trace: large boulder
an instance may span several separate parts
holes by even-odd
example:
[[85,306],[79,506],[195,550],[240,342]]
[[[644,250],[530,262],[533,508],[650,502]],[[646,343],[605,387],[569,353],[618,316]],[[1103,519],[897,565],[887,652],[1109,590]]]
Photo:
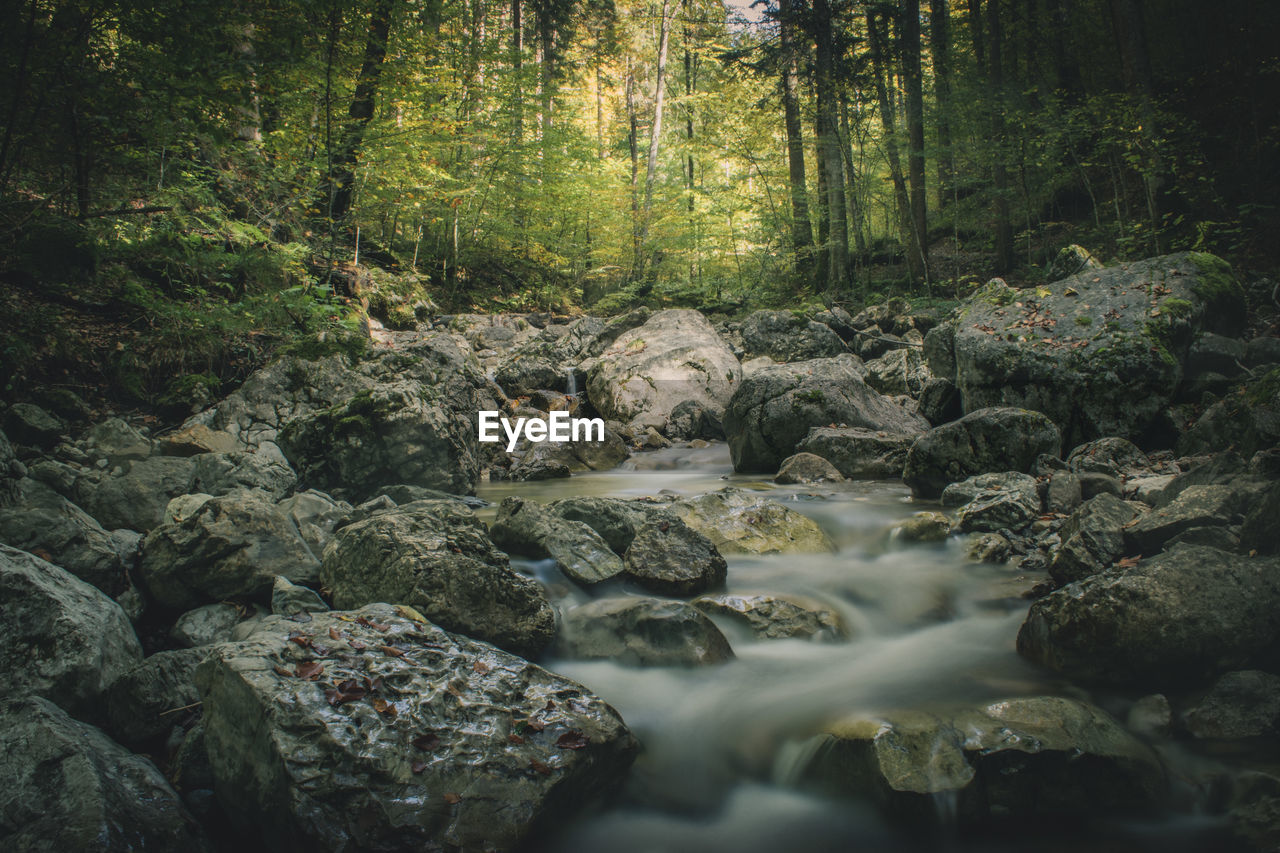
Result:
[[63,710],[45,699],[30,697],[9,700],[0,705],[0,771],[6,783],[0,797],[0,843],[6,850],[51,853],[82,851],[89,853],[121,853],[125,851],[207,851],[211,849],[164,775],[146,758],[132,754],[98,730],[69,717]]
[[582,317],[565,326],[548,326],[516,347],[497,365],[494,375],[495,380],[508,396],[515,397],[546,389],[564,393],[568,391],[571,377],[576,383],[575,366],[589,355],[593,345],[605,329],[605,323],[596,317]]
[[289,519],[280,513],[265,494],[249,489],[202,501],[191,513],[154,529],[143,542],[139,574],[140,582],[160,605],[179,610],[229,598],[266,600],[277,575],[304,582],[315,578],[319,562]]
[[483,524],[461,501],[427,500],[375,512],[368,518],[341,528],[325,551],[319,575],[337,609],[354,609],[372,603],[385,602],[412,606],[441,627],[483,640],[523,656],[534,656],[550,642],[555,632],[555,615],[540,584],[510,569],[507,556],[493,545]]
[[645,588],[661,594],[677,596],[692,596],[722,585],[727,577],[727,563],[712,541],[677,518],[671,520],[652,518],[636,528],[631,542],[624,555],[625,575]]
[[590,584],[610,579],[624,571],[623,561],[592,528],[583,522],[564,518],[533,501],[511,496],[504,499],[489,532],[495,543],[509,553],[541,559],[552,558],[564,574],[579,583]]
[[861,366],[855,356],[843,356],[765,367],[745,379],[734,393],[726,411],[724,425],[735,470],[742,472],[776,472],[782,460],[793,454],[812,428],[840,425],[899,434],[918,434],[928,427],[927,422],[870,388],[863,382]]
[[198,707],[199,698],[194,679],[195,669],[206,655],[207,649],[192,648],[157,652],[114,681],[105,694],[105,704],[110,731],[120,741],[131,746],[142,747],[152,740],[166,734],[183,720],[182,712]]
[[979,475],[948,486],[942,493],[943,506],[959,506],[957,528],[961,532],[968,533],[995,532],[1005,530],[1018,531],[1027,526],[1041,514],[1041,504],[1035,479],[1028,475],[1010,472]]
[[1271,647],[1280,637],[1280,560],[1269,558],[1240,556],[1201,546],[1179,545],[1154,558],[1141,560],[1137,565],[1094,575],[1035,601],[1018,635],[1017,648],[1021,655],[1069,678],[1121,684],[1180,685],[1214,676]]
[[715,625],[697,609],[683,602],[649,598],[626,597],[599,599],[566,611],[561,635],[557,641],[557,652],[567,657],[581,659],[605,659],[629,665],[654,666],[691,666],[721,663],[734,657],[729,643]]
[[0,545],[0,623],[6,627],[0,637],[0,676],[6,684],[19,685],[24,694],[44,697],[73,712],[89,709],[111,682],[142,660],[142,649],[129,621],[119,605],[98,590],[60,568],[23,551]]
[[278,435],[280,446],[307,486],[333,491],[342,490],[358,500],[376,495],[380,486],[402,483],[425,486],[457,494],[473,494],[481,472],[472,413],[454,407],[447,391],[407,380],[379,385],[330,408],[301,416],[287,424]]
[[1230,485],[1195,485],[1184,489],[1168,504],[1156,508],[1123,530],[1126,546],[1130,553],[1152,555],[1158,553],[1174,537],[1197,528],[1226,526],[1240,522],[1256,493],[1255,489]]
[[828,325],[781,310],[758,310],[744,319],[740,329],[745,359],[766,355],[776,362],[790,362],[835,356],[848,351],[844,341]]
[[835,552],[835,546],[817,523],[800,513],[781,504],[736,488],[725,488],[718,491],[679,500],[669,506],[670,511],[696,531],[706,536],[722,554],[758,554]]
[[932,377],[920,349],[913,347],[895,349],[878,358],[866,362],[865,367],[867,384],[884,395],[908,395],[914,398],[919,398]]
[[1246,455],[1280,444],[1280,367],[1275,367],[1253,379],[1208,408],[1180,438],[1176,447],[1181,455],[1192,455],[1215,452],[1231,447]]
[[909,449],[902,478],[917,497],[938,498],[946,486],[978,474],[1006,471],[1029,472],[1041,453],[1057,456],[1061,448],[1061,434],[1053,422],[1041,413],[1015,408],[990,408],[972,412],[956,421],[933,429],[918,438]]
[[1280,676],[1257,670],[1246,670],[1226,673],[1183,716],[1184,725],[1192,736],[1201,739],[1241,739],[1275,735],[1280,729]]
[[582,687],[492,646],[446,633],[407,608],[373,604],[356,612],[317,614],[305,625],[270,616],[245,643],[219,645],[196,672],[204,710],[204,734],[218,798],[227,814],[265,849],[370,850],[510,850],[536,825],[563,820],[622,779],[638,748],[616,711]]
[[846,478],[830,461],[813,453],[799,452],[783,460],[774,481],[784,485],[832,483],[843,482]]
[[213,495],[222,495],[240,489],[258,489],[267,493],[275,500],[280,500],[290,493],[297,484],[297,476],[277,450],[273,446],[270,451],[264,449],[257,452],[238,451],[200,454],[193,457],[193,471],[191,491]]
[[610,498],[581,496],[561,499],[553,502],[547,507],[551,512],[564,519],[583,522],[599,534],[615,553],[624,554],[630,546],[638,529],[650,520],[670,522],[676,518],[662,506],[647,500],[629,500]]
[[825,790],[870,798],[892,817],[913,823],[938,821],[937,799],[945,797],[961,826],[970,827],[1004,819],[1089,818],[1106,814],[1139,812],[1159,806],[1168,786],[1165,773],[1155,752],[1100,709],[1075,699],[1043,696],[1012,698],[978,707],[939,711],[905,710],[873,715],[857,714],[833,724],[821,735],[803,772],[804,778]]
[[677,404],[690,399],[697,400],[714,413],[722,412],[742,377],[737,359],[702,315],[694,310],[674,309],[656,313],[641,326],[624,333],[598,359],[588,373],[587,388],[589,399],[603,417],[636,426],[664,428]]
[[190,492],[194,464],[192,459],[155,456],[124,464],[128,467],[101,478],[81,477],[75,483],[75,502],[107,529],[123,528],[145,533],[163,522],[165,509],[171,499]]
[[966,413],[993,406],[1014,406],[1044,412],[1058,424],[1070,445],[1102,436],[1137,438],[1145,434],[1165,413],[1178,388],[1191,342],[1198,331],[1238,333],[1245,316],[1244,295],[1229,266],[1216,256],[1202,253],[1182,253],[1101,269],[1094,269],[1033,289],[1016,291],[997,279],[970,300],[957,320],[954,335],[955,376],[943,374],[961,390]]
[[821,426],[812,428],[796,447],[798,452],[811,453],[826,459],[845,477],[852,479],[869,478],[876,479],[901,477],[908,451],[918,435],[893,433],[865,428],[841,428]]
[[1080,506],[1064,523],[1058,532],[1062,542],[1049,567],[1050,575],[1059,585],[1081,580],[1103,570],[1123,556],[1125,549],[1124,538],[1126,528],[1148,511],[1144,504],[1123,501],[1113,495],[1105,493],[1094,497]]
[[696,598],[691,604],[708,616],[721,617],[730,623],[742,625],[757,639],[803,638],[823,641],[840,639],[846,635],[846,629],[837,610],[817,600],[797,595],[779,595],[764,593],[724,593]]

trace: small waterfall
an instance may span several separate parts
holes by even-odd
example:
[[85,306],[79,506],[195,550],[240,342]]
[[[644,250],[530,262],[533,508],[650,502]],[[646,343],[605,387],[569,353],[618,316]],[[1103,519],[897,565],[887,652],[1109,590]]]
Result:
[[566,395],[572,397],[576,397],[578,393],[576,379],[576,374],[573,367],[565,367],[566,377]]

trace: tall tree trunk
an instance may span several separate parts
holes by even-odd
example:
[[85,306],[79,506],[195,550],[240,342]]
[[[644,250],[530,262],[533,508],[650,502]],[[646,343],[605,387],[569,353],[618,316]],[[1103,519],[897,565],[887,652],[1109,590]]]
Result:
[[846,190],[849,214],[849,228],[853,235],[857,256],[862,259],[866,258],[868,253],[864,233],[865,218],[862,204],[856,181],[858,173],[853,155],[853,129],[849,116],[849,106],[847,92],[842,90],[840,100],[841,145],[846,177]]
[[514,144],[518,147],[523,143],[523,110],[524,106],[523,85],[523,29],[521,0],[511,0],[511,18],[512,22],[511,39],[511,60],[513,72],[513,127],[512,134]]
[[235,129],[235,135],[238,141],[254,144],[262,142],[261,123],[261,110],[259,90],[257,79],[257,60],[255,44],[255,28],[252,22],[247,22],[241,28],[241,37],[236,46],[235,51],[241,65],[241,72],[243,76],[242,101],[235,111],[240,121]]
[[555,38],[555,27],[552,12],[547,1],[536,5],[536,24],[539,37],[540,59],[540,95],[541,99],[540,132],[541,140],[544,151],[549,137],[549,131],[552,125],[552,113],[554,96],[556,51]]
[[632,242],[633,254],[630,278],[635,281],[638,277],[641,265],[642,251],[640,210],[638,176],[638,118],[636,102],[636,82],[633,58],[628,54],[625,95],[628,118],[628,143],[630,163],[630,195],[632,219]]
[[1057,89],[1065,92],[1068,102],[1074,102],[1083,94],[1080,69],[1074,55],[1067,47],[1065,35],[1071,31],[1074,24],[1073,15],[1074,0],[1049,0],[1050,26],[1050,43],[1054,64]]
[[900,52],[906,91],[906,117],[908,132],[908,169],[913,237],[911,250],[919,255],[918,269],[922,271],[925,284],[929,283],[927,256],[928,238],[926,195],[924,122],[919,0],[905,0],[902,17]]
[[787,143],[789,184],[792,216],[792,240],[795,269],[802,279],[812,274],[813,235],[810,220],[804,154],[804,143],[799,101],[798,61],[795,55],[793,9],[792,0],[780,0],[780,13],[779,17],[783,65],[782,74],[782,88],[785,128]]
[[381,71],[387,50],[390,26],[395,0],[379,0],[371,12],[363,60],[354,95],[348,113],[349,119],[339,146],[333,157],[330,175],[329,215],[334,222],[343,219],[349,211],[353,200],[355,172],[365,131],[374,114],[376,98]]
[[995,195],[994,207],[995,225],[996,272],[1008,272],[1013,267],[1013,235],[1008,190],[1008,179],[1004,148],[1006,137],[1006,128],[1002,113],[1003,103],[1004,72],[1002,62],[1002,46],[1003,36],[998,0],[988,0],[988,28],[990,33],[989,56],[990,61],[989,72],[990,89],[994,98],[991,111],[992,139],[994,143],[993,179]]
[[923,278],[924,270],[920,268],[920,252],[914,248],[914,222],[911,215],[911,206],[896,139],[896,118],[894,106],[890,101],[885,60],[887,35],[881,28],[879,17],[869,5],[866,10],[866,18],[874,81],[884,132],[884,144],[890,168],[890,177],[894,188],[900,236],[910,273],[917,280]]
[[828,0],[814,0],[813,14],[816,55],[817,120],[820,155],[826,181],[826,202],[829,225],[829,238],[827,242],[828,265],[826,283],[829,290],[836,292],[843,290],[848,281],[849,266],[848,237],[842,156],[840,152],[835,75],[835,55],[831,10]]
[[1141,119],[1140,133],[1143,151],[1142,177],[1146,203],[1154,244],[1153,251],[1160,252],[1158,237],[1159,221],[1158,193],[1163,169],[1162,159],[1156,145],[1156,120],[1154,107],[1152,74],[1146,40],[1145,25],[1139,0],[1110,0],[1113,28],[1121,57],[1125,88],[1138,103]]
[[951,135],[950,16],[948,0],[930,0],[930,50],[933,63],[935,96],[938,116],[938,146],[939,152],[937,160],[939,208],[946,208],[951,194],[954,166]]
[[639,240],[641,254],[636,274],[638,278],[643,276],[646,260],[644,253],[648,237],[658,156],[659,154],[665,102],[665,75],[670,33],[670,17],[679,7],[679,0],[675,9],[671,9],[667,0],[663,0],[661,11],[659,44],[655,77],[654,118],[650,132]]

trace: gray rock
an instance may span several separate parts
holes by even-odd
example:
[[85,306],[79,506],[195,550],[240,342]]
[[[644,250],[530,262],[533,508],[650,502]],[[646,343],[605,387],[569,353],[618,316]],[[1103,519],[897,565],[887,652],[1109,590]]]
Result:
[[282,456],[261,451],[251,453],[242,451],[224,453],[205,453],[193,457],[192,491],[218,496],[240,489],[257,489],[269,494],[273,500],[279,501],[291,492],[297,484],[297,476]]
[[741,332],[745,358],[768,356],[776,362],[789,362],[834,356],[847,351],[844,341],[827,325],[782,310],[758,310],[742,320]]
[[0,676],[6,684],[19,685],[24,693],[46,698],[73,712],[87,710],[114,680],[141,660],[143,652],[130,622],[120,607],[105,594],[60,568],[23,551],[0,545],[0,623],[7,627],[0,636]]
[[1001,819],[1068,817],[1140,811],[1159,804],[1167,788],[1166,776],[1156,754],[1100,709],[1077,700],[1058,697],[1017,697],[977,707],[935,712],[905,710],[879,715],[855,715],[830,726],[818,739],[802,777],[828,791],[868,797],[895,818],[913,823],[938,821],[936,798],[943,794],[954,803],[954,816],[963,828]]
[[320,555],[332,536],[335,529],[352,516],[353,507],[345,501],[336,501],[322,492],[313,489],[293,495],[277,504],[277,511],[293,522],[302,538],[316,555]]
[[86,478],[77,479],[75,502],[107,529],[124,528],[145,533],[163,522],[165,509],[172,498],[191,492],[193,462],[188,458],[150,457],[129,463],[121,474],[107,476],[97,481]]
[[1046,281],[1054,282],[1090,271],[1103,269],[1103,264],[1099,261],[1085,248],[1076,244],[1072,244],[1061,249],[1050,264],[1046,272]]
[[643,500],[638,501],[584,496],[557,500],[549,505],[549,510],[564,519],[583,522],[600,535],[615,553],[624,554],[631,544],[637,530],[650,520],[671,521],[676,518],[662,506]]
[[1083,501],[1082,488],[1079,477],[1070,471],[1055,471],[1048,480],[1045,502],[1046,511],[1052,514],[1066,515],[1072,512],[1080,506]]
[[865,383],[884,395],[907,395],[918,399],[932,377],[920,349],[913,347],[905,347],[891,350],[881,357],[865,362]]
[[[812,428],[835,424],[903,435],[919,434],[927,425],[924,419],[882,396],[862,381],[861,366],[853,356],[830,358],[767,367],[744,379],[730,401],[725,416],[725,429],[735,470],[742,472],[775,472],[783,459],[793,454]],[[837,461],[819,453],[834,463],[846,476],[850,476]],[[809,452],[818,452],[811,446],[803,449]]]
[[724,438],[724,430],[720,415],[721,409],[713,409],[698,400],[685,400],[680,402],[672,409],[669,421],[665,430],[666,435],[673,440],[689,440],[693,439],[720,440]]
[[130,753],[94,727],[75,721],[53,703],[36,697],[9,700],[0,705],[0,716],[6,723],[0,730],[0,770],[5,780],[5,793],[0,798],[0,842],[6,849],[50,853],[65,851],[112,853],[119,851],[207,851],[211,849],[162,773],[145,758]]
[[827,460],[845,477],[852,479],[884,479],[901,477],[908,451],[919,434],[899,434],[864,428],[835,428],[822,426],[812,428],[796,448],[798,452],[811,453]]
[[963,415],[962,400],[958,389],[950,379],[932,378],[924,385],[918,396],[918,412],[933,426],[939,426],[957,419]]
[[327,612],[330,608],[315,591],[305,586],[295,584],[283,577],[276,577],[274,583],[271,596],[271,611],[273,615],[290,616],[307,613]]
[[231,604],[219,603],[206,605],[190,610],[178,618],[170,632],[170,638],[181,647],[196,648],[230,640],[233,631],[242,620],[244,615],[241,609]]
[[1049,568],[1050,574],[1057,583],[1065,584],[1084,579],[1108,567],[1124,554],[1124,536],[1126,527],[1147,511],[1142,504],[1123,501],[1111,494],[1102,494],[1091,499],[1080,507],[1063,525],[1059,532],[1062,543]]
[[42,448],[50,448],[60,440],[66,428],[62,421],[35,404],[22,402],[13,404],[3,413],[4,427],[8,436],[17,443]]
[[219,799],[228,815],[263,848],[345,850],[356,839],[368,850],[508,850],[517,847],[533,826],[563,820],[619,782],[637,752],[636,742],[612,708],[574,683],[488,645],[454,636],[418,619],[410,608],[374,604],[354,613],[319,614],[303,626],[270,616],[245,643],[220,645],[196,672],[204,709],[205,740]]
[[194,648],[156,652],[114,681],[104,696],[110,731],[120,742],[138,748],[144,748],[147,742],[165,735],[175,726],[183,722],[182,709],[189,711],[200,701],[194,680],[195,669],[209,651]]
[[1275,850],[1280,843],[1280,777],[1263,771],[1244,771],[1231,780],[1227,813],[1233,834],[1255,850]]
[[1126,546],[1131,553],[1151,555],[1157,553],[1175,536],[1195,527],[1231,525],[1240,521],[1246,498],[1241,490],[1226,485],[1190,486],[1171,503],[1154,509],[1135,524],[1124,531]]
[[1210,677],[1237,665],[1280,639],[1280,566],[1275,558],[1248,558],[1196,546],[1179,546],[1129,568],[1101,573],[1070,585],[1034,602],[1018,636],[1017,647],[1021,655],[1069,678],[1122,684],[1177,685]]
[[1082,500],[1087,501],[1101,494],[1108,494],[1119,498],[1123,496],[1124,490],[1123,485],[1118,478],[1101,472],[1085,472],[1077,475],[1080,484]]
[[504,499],[489,532],[495,543],[509,553],[541,559],[552,558],[566,576],[579,583],[592,584],[607,580],[623,572],[623,562],[598,533],[585,523],[564,518],[533,501],[511,496]]
[[5,506],[17,501],[20,491],[19,482],[27,475],[26,466],[17,459],[13,448],[4,432],[0,431],[0,506]]
[[319,577],[337,609],[352,609],[380,601],[412,606],[441,627],[489,642],[523,656],[534,656],[550,642],[555,632],[555,615],[541,586],[509,568],[507,556],[495,547],[485,528],[470,509],[456,501],[421,501],[381,512],[340,529],[325,551]]
[[903,521],[895,528],[897,537],[903,543],[933,543],[945,541],[949,537],[952,526],[951,519],[941,513],[935,512],[920,512]]
[[1126,718],[1126,724],[1129,729],[1146,738],[1169,737],[1173,730],[1173,714],[1167,697],[1158,693],[1142,697],[1133,704]]
[[606,428],[603,439],[588,441],[583,439],[561,443],[543,442],[530,445],[518,462],[511,467],[511,479],[524,481],[569,476],[575,472],[612,469],[628,458],[629,452],[623,439],[615,432]]
[[972,560],[979,562],[998,564],[1006,562],[1011,554],[1011,543],[1003,536],[996,533],[986,533],[974,538],[967,548],[967,556]]
[[783,461],[774,480],[780,484],[815,484],[831,482],[841,482],[846,479],[835,466],[823,457],[807,452],[798,452]]
[[264,493],[245,490],[206,500],[187,518],[155,528],[144,541],[138,579],[156,601],[168,608],[185,609],[229,598],[255,598],[265,601],[277,575],[305,583],[316,577],[318,562],[291,522],[279,513]]
[[949,485],[942,491],[941,502],[944,507],[961,507],[982,497],[1001,492],[1013,492],[1023,501],[1029,504],[1038,504],[1039,496],[1038,484],[1035,478],[1025,474],[1010,471],[980,474]]
[[692,602],[693,606],[709,616],[718,616],[745,626],[757,639],[811,638],[822,641],[838,640],[847,636],[847,631],[837,611],[819,601],[801,596],[766,594],[725,594],[699,597]]
[[693,596],[707,591],[724,583],[727,575],[727,564],[711,540],[677,518],[670,520],[651,520],[638,527],[624,555],[625,575],[645,588],[661,594],[677,596]]
[[954,349],[956,326],[953,322],[939,324],[925,334],[922,346],[922,353],[931,372],[934,376],[942,379],[953,380],[956,374],[956,366]]
[[1029,494],[1027,489],[1015,487],[1002,487],[980,493],[959,509],[956,528],[963,533],[1010,531],[1017,532],[1030,525],[1042,513],[1038,496],[1032,488]]
[[721,554],[822,553],[835,551],[834,545],[816,522],[796,511],[758,495],[731,487],[702,495],[681,499],[669,505],[668,510],[695,531],[707,537]]
[[1229,394],[1206,410],[1179,438],[1177,448],[1180,455],[1188,456],[1216,452],[1231,448],[1247,457],[1258,451],[1280,444],[1280,365],[1265,371],[1259,369],[1256,376],[1237,391]]
[[557,649],[563,656],[580,659],[606,659],[629,665],[650,666],[693,666],[722,663],[734,657],[729,643],[711,620],[694,607],[682,602],[649,598],[626,597],[595,600],[567,611]]
[[1240,545],[1244,551],[1255,551],[1262,554],[1273,554],[1280,553],[1280,526],[1275,521],[1280,518],[1280,484],[1271,484],[1247,513],[1241,530]]
[[1066,460],[1070,470],[1076,473],[1099,473],[1118,478],[1132,478],[1150,475],[1154,471],[1150,459],[1136,445],[1124,438],[1107,437],[1085,443],[1073,449]]
[[1256,670],[1246,670],[1227,673],[1217,680],[1209,692],[1183,715],[1183,723],[1190,734],[1197,739],[1239,739],[1274,735],[1280,728],[1280,676]]
[[946,486],[977,474],[1002,471],[1029,471],[1041,453],[1057,454],[1060,450],[1061,436],[1056,426],[1043,414],[1022,409],[992,408],[970,412],[959,420],[933,429],[918,438],[909,449],[902,477],[917,497],[938,498]]
[[152,441],[121,418],[113,417],[93,426],[84,436],[86,449],[92,458],[106,458],[111,466],[119,465],[127,461],[142,460],[151,455],[153,447]]
[[242,446],[230,432],[214,430],[202,424],[193,423],[166,434],[157,441],[157,449],[162,455],[184,457],[188,457],[208,453],[224,453],[238,450]]

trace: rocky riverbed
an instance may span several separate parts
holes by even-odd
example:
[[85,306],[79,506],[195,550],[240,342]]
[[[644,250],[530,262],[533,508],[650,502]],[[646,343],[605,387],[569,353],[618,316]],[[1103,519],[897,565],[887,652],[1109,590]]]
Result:
[[[0,671],[9,687],[0,705],[6,791],[0,798],[0,837],[12,850],[573,850],[984,849],[1274,849],[1280,841],[1280,338],[1247,336],[1245,293],[1216,257],[1190,252],[1082,274],[1022,291],[996,280],[949,315],[913,314],[901,303],[803,317],[771,310],[716,324],[696,311],[639,309],[621,317],[444,316],[407,333],[378,330],[367,358],[283,356],[177,428],[162,430],[116,418],[90,424],[66,394],[0,412]],[[605,420],[603,440],[505,445],[477,442],[478,411],[528,418],[561,410]]]

